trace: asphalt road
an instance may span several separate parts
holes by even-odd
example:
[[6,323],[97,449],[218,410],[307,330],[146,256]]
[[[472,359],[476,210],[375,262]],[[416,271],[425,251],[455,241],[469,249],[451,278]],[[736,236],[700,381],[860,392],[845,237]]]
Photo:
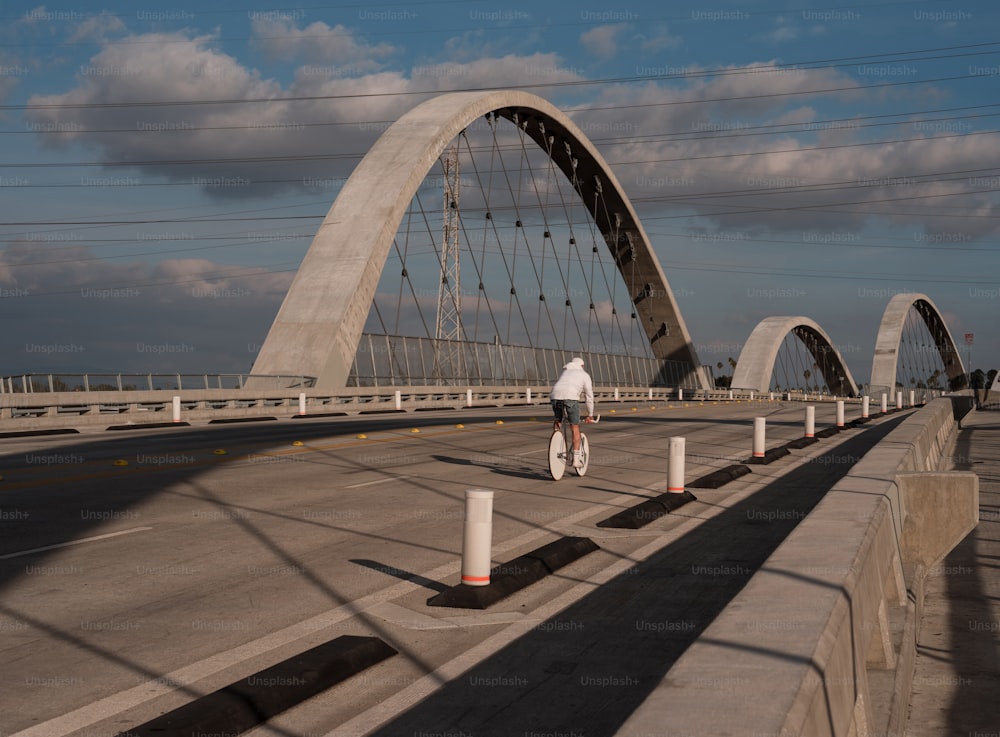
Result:
[[[558,722],[581,735],[608,734],[662,668],[632,667],[628,650],[600,647],[590,663],[582,655],[617,612],[644,641],[690,640],[713,616],[698,590],[719,589],[723,601],[745,583],[750,565],[779,540],[892,420],[846,431],[717,490],[696,490],[698,500],[639,530],[598,529],[596,522],[665,490],[667,438],[686,437],[688,481],[749,456],[754,416],[768,417],[768,447],[803,435],[802,404],[730,404],[604,407],[602,423],[586,428],[593,448],[589,474],[551,482],[544,463],[550,424],[547,407],[317,419],[8,439],[0,447],[0,735],[19,737],[113,735],[340,634],[378,635],[400,654],[252,731],[251,735],[365,734],[404,718],[381,734],[444,733],[449,729],[484,735],[492,714],[503,714],[517,733],[546,732],[553,682],[566,677],[578,686],[568,702],[578,715]],[[428,597],[458,582],[465,489],[494,489],[493,558],[498,564],[564,535],[588,536],[602,548],[484,612],[427,607]],[[665,574],[643,566],[672,545],[684,550],[684,570]],[[618,594],[589,601],[607,616],[561,614],[599,588]],[[501,652],[535,656],[530,677],[511,670]],[[817,404],[817,430],[833,423],[834,406]],[[621,705],[603,722],[588,721],[586,705],[607,712],[609,703]],[[657,598],[689,606],[662,614],[649,609]],[[717,552],[720,540],[748,549],[748,556]],[[432,715],[457,699],[450,716],[441,722]],[[793,473],[783,491],[773,491],[776,477]],[[730,526],[703,527],[721,516]]]

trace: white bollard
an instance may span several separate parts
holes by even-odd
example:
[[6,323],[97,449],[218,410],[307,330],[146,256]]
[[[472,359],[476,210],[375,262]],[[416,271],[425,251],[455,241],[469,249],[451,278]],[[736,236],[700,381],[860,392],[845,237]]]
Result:
[[896,409],[902,409],[903,405],[903,395],[901,391],[897,391],[896,396]]
[[614,390],[614,401],[620,401],[619,389],[616,387]]
[[810,438],[814,437],[815,433],[815,407],[811,405],[806,407],[805,422],[805,437]]
[[172,418],[173,422],[181,422],[181,398],[178,396],[172,396]]
[[774,392],[772,391],[770,392],[769,393],[769,401],[773,401],[774,399]]
[[845,409],[843,400],[836,400],[836,427],[845,427]]
[[303,391],[299,394],[298,403],[299,409],[298,413],[301,417],[307,414],[306,409],[306,395]]
[[766,421],[766,417],[755,417],[753,429],[753,445],[752,452],[754,458],[763,458],[765,455],[765,443]]
[[729,390],[728,394],[728,398],[729,400],[733,400],[734,398],[734,394],[733,390]]
[[479,489],[470,489],[465,492],[466,501],[463,540],[461,583],[470,586],[485,586],[490,584],[492,534],[492,512],[494,491]]
[[532,404],[532,394],[531,389],[529,386],[526,390],[526,403],[528,404]]
[[648,393],[648,400],[651,401],[653,400],[653,389],[651,388],[649,388]]
[[394,393],[394,406],[397,411],[402,409],[401,394],[401,390],[396,390]]
[[683,389],[679,387],[678,392],[678,400],[681,401],[683,400]]
[[685,437],[669,437],[669,444],[668,469],[667,491],[674,493],[684,493]]
[[862,397],[862,418],[869,419],[870,403],[870,396],[866,395]]
[[888,405],[887,404],[887,394],[882,392],[881,397],[881,413],[886,413]]
[[751,391],[749,397],[750,402],[754,401],[755,397],[755,392],[753,391]]
[[467,403],[467,407],[472,407],[473,403],[472,395],[472,391],[471,389],[467,389],[466,395]]
[[915,390],[910,390],[909,393],[909,406],[911,407],[915,407],[916,405],[915,394]]

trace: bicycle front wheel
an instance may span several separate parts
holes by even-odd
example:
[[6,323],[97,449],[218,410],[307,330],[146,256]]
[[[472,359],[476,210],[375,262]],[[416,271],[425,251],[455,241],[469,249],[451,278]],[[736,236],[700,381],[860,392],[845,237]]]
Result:
[[588,470],[590,457],[589,444],[586,434],[581,433],[582,465],[575,469],[579,476],[584,476]]
[[548,458],[549,468],[551,475],[554,480],[560,480],[565,473],[567,465],[567,448],[564,434],[560,431],[554,431],[551,436],[549,444]]

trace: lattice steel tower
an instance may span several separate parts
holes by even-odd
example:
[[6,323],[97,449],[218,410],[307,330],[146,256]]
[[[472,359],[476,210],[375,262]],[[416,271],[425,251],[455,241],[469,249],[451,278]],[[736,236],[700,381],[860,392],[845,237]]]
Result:
[[460,234],[460,169],[458,139],[455,146],[447,150],[443,159],[443,227],[440,258],[441,268],[435,334],[438,377],[442,379],[462,377],[464,365],[461,343],[462,337],[459,240]]

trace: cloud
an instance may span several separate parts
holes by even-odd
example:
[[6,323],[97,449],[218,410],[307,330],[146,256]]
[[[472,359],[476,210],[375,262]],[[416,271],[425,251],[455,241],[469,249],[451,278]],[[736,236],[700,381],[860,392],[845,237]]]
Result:
[[41,22],[47,19],[49,13],[45,5],[41,5],[27,11],[18,19],[18,23],[25,25],[30,25]]
[[769,30],[754,37],[754,40],[760,42],[768,44],[780,44],[797,39],[802,31],[802,27],[790,17],[782,15],[778,15],[774,20],[774,27]]
[[[897,126],[877,128],[877,138],[915,140],[867,146],[874,136],[858,121],[824,122],[816,107],[818,96],[796,93],[827,88],[849,88],[839,95],[857,105],[868,95],[881,99],[885,92],[864,90],[852,77],[836,70],[804,69],[781,70],[774,62],[732,68],[733,74],[604,89],[590,104],[592,108],[571,113],[576,123],[596,142],[643,218],[674,217],[687,212],[688,220],[667,221],[751,237],[772,233],[785,240],[816,234],[861,233],[877,222],[933,243],[942,238],[974,240],[1000,232],[996,217],[1000,208],[968,178],[954,177],[952,182],[936,182],[934,173],[977,169],[989,156],[990,136],[949,134],[972,132],[971,126],[951,131],[962,123],[945,123],[946,130],[900,120]],[[962,201],[964,207],[952,217],[949,203]],[[969,210],[980,217],[963,217]]]
[[610,25],[598,26],[581,34],[580,39],[580,44],[587,53],[601,60],[608,60],[614,58],[618,52],[619,37],[629,28],[629,24],[612,24]]
[[21,79],[25,78],[30,73],[30,69],[16,58],[6,54],[0,51],[0,103],[4,102],[7,96],[11,94],[15,88],[19,85]]
[[[84,247],[47,248],[35,242],[14,242],[0,253],[0,282],[7,300],[20,302],[33,315],[33,321],[9,325],[0,338],[8,372],[108,371],[117,372],[247,372],[293,276],[289,273],[274,273],[262,268],[221,264],[205,259],[168,259],[155,264],[97,259]],[[106,363],[106,356],[115,356],[113,366]]]
[[640,42],[640,47],[643,52],[650,53],[657,53],[669,48],[677,48],[681,46],[684,40],[681,37],[670,34],[666,27],[663,26],[650,29],[646,29],[648,33],[640,33],[636,35]]
[[332,63],[347,66],[361,73],[376,70],[381,64],[381,60],[397,52],[391,44],[383,43],[372,46],[356,40],[352,31],[339,24],[332,27],[321,21],[315,22],[304,28],[298,28],[291,17],[255,17],[252,21],[252,45],[261,50],[271,59],[286,60],[300,59],[313,63]]
[[80,23],[66,41],[70,44],[85,41],[95,41],[102,42],[106,40],[109,35],[126,32],[126,27],[120,18],[103,10],[99,15],[90,17]]
[[[501,88],[510,85],[538,84],[577,81],[583,79],[582,73],[565,66],[558,55],[538,53],[526,56],[510,54],[501,57],[485,58],[463,63],[446,62],[416,66],[410,71],[415,88],[437,90],[487,88]],[[546,95],[544,91],[533,89],[534,94]]]
[[[288,85],[267,78],[214,47],[212,36],[191,37],[178,33],[129,36],[126,43],[105,46],[76,76],[76,86],[64,93],[32,96],[30,104],[75,107],[34,109],[26,117],[44,145],[55,149],[80,144],[95,151],[101,162],[141,161],[130,171],[117,167],[113,174],[134,177],[134,184],[148,184],[166,180],[190,185],[219,200],[267,196],[281,190],[316,191],[315,182],[345,178],[385,127],[372,121],[393,121],[438,90],[578,80],[581,74],[565,68],[555,54],[486,58],[465,64],[440,63],[414,67],[409,76],[396,70],[343,76],[341,65],[301,65]],[[142,107],[108,105],[117,102],[169,100],[178,103],[244,99],[267,101],[249,104],[188,104]],[[92,130],[120,130],[121,134],[94,136]],[[178,162],[164,167],[159,161]]]

